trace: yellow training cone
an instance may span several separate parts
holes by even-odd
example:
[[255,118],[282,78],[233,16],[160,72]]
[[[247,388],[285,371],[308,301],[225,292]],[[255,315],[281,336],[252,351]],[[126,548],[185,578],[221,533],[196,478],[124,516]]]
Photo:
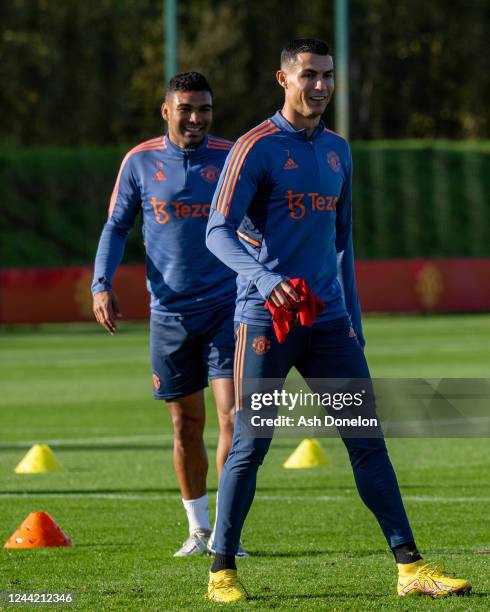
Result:
[[15,472],[19,474],[31,474],[48,472],[53,471],[61,471],[63,468],[61,464],[56,457],[48,445],[44,444],[35,444],[27,453],[15,469]]
[[287,459],[283,465],[284,468],[289,469],[311,468],[327,464],[328,462],[328,457],[324,449],[316,439],[304,439]]

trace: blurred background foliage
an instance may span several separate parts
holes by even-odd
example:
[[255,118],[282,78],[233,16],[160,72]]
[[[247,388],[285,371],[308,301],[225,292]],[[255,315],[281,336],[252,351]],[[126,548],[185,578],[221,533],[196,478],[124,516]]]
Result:
[[[490,143],[459,143],[447,141],[394,141],[357,142],[352,145],[354,168],[353,194],[354,210],[354,235],[357,256],[363,259],[468,256],[490,256],[490,210],[488,204],[490,189]],[[0,150],[0,200],[2,204],[2,222],[0,226],[0,262],[5,266],[65,265],[91,263],[95,254],[99,235],[107,214],[108,203],[119,164],[126,151],[124,147],[103,147],[80,148],[36,147]],[[130,233],[126,249],[125,263],[142,261],[144,257],[141,235],[138,227]]]
[[[160,134],[164,129],[159,109],[164,95],[163,0],[10,0],[0,4],[2,31],[0,41],[0,193],[3,215],[0,231],[0,266],[81,264],[92,261],[117,170],[124,153],[137,143]],[[409,0],[350,0],[351,137],[354,157],[355,244],[358,256],[365,258],[433,256],[490,256],[490,218],[488,202],[490,175],[489,116],[490,72],[488,68],[488,42],[490,31],[490,0]],[[234,139],[280,107],[283,95],[274,78],[283,44],[297,36],[319,36],[333,43],[333,2],[309,0],[308,4],[275,0],[181,0],[179,7],[179,70],[197,70],[207,74],[215,93],[214,133]],[[126,262],[143,259],[140,232],[135,231],[128,242]],[[324,119],[332,128],[335,98]]]
[[[10,0],[1,4],[0,15],[3,27],[0,45],[0,68],[2,113],[0,117],[0,142],[7,146],[40,144],[67,145],[133,143],[161,131],[159,108],[164,94],[163,55],[163,2],[159,0],[65,0]],[[350,0],[351,85],[351,139],[409,138],[489,138],[490,72],[488,68],[488,41],[490,37],[490,2],[486,0],[409,0]],[[280,0],[191,0],[179,3],[180,68],[200,70],[208,76],[215,92],[216,114],[214,131],[233,139],[279,107],[282,94],[273,79],[282,45],[295,36],[317,36],[333,42],[333,2],[309,0],[307,4]]]

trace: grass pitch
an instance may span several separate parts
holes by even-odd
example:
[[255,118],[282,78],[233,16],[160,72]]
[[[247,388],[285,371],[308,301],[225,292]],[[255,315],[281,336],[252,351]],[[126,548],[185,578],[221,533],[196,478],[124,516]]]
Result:
[[[0,334],[0,544],[4,543],[30,511],[47,510],[73,540],[73,549],[0,550],[0,591],[31,592],[75,592],[75,610],[130,610],[217,609],[204,599],[209,558],[174,559],[172,555],[186,536],[186,523],[172,466],[172,430],[164,405],[151,399],[147,326],[124,324],[113,339],[93,324],[4,330]],[[442,600],[397,598],[393,561],[376,522],[358,498],[346,453],[339,439],[322,440],[330,459],[330,465],[312,470],[286,471],[281,466],[299,440],[276,439],[260,473],[257,496],[244,530],[243,543],[253,556],[239,561],[239,573],[252,598],[239,606],[262,610],[488,610],[490,606],[490,528],[490,446],[487,439],[391,439],[388,444],[418,543],[428,560],[442,560],[449,571],[471,579],[475,588],[469,597]],[[367,353],[374,377],[490,377],[489,316],[463,316],[459,317],[379,317],[366,319]],[[64,472],[39,475],[15,475],[15,467],[33,442],[48,442],[65,467]],[[213,509],[216,484],[213,449],[217,427],[212,402],[209,396],[207,434],[210,452],[209,487]]]

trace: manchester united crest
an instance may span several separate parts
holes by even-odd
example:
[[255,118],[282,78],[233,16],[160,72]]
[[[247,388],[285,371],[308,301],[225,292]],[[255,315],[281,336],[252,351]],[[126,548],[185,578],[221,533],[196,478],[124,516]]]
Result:
[[270,349],[270,341],[267,337],[263,336],[259,336],[254,338],[252,344],[252,348],[254,352],[258,355],[263,355],[267,353]]
[[220,171],[216,166],[210,165],[201,169],[200,174],[202,179],[209,183],[216,183],[219,177]]
[[160,388],[160,383],[161,385],[158,375],[157,375],[153,373],[152,376],[152,380],[154,389],[158,391]]
[[156,170],[157,170],[154,175],[153,173],[152,180],[157,181],[163,181],[167,180],[167,178],[163,170],[164,166],[163,162],[157,161],[156,164]]
[[341,164],[340,159],[338,155],[335,151],[329,151],[327,154],[327,161],[330,167],[334,172],[339,173],[341,169]]

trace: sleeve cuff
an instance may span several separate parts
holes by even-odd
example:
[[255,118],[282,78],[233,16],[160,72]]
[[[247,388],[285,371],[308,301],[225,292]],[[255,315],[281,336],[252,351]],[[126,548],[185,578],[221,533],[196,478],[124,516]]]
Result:
[[103,277],[99,277],[94,279],[92,284],[91,287],[92,295],[96,295],[94,294],[104,291],[111,291],[112,289],[111,284],[108,280]]
[[273,273],[265,275],[258,279],[255,284],[256,284],[257,289],[265,301],[268,299],[270,294],[276,285],[285,280],[287,278],[279,274]]

